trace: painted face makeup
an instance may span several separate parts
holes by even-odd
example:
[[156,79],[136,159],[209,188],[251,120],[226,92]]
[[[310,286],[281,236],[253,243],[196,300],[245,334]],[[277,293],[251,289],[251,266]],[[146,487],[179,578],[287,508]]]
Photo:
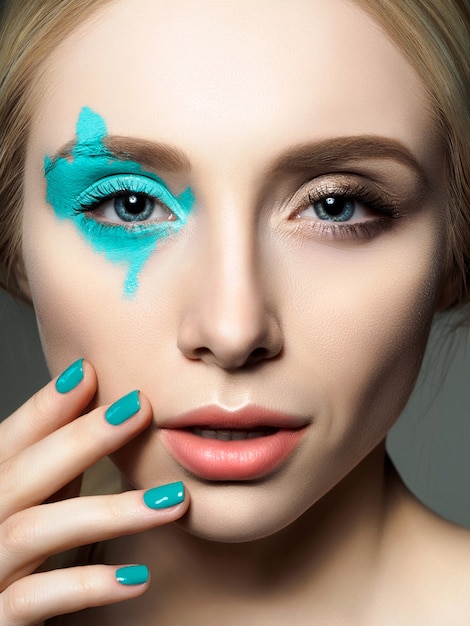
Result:
[[[77,142],[69,155],[53,158],[46,156],[44,163],[44,171],[47,182],[47,199],[59,219],[72,221],[88,244],[112,263],[125,266],[127,271],[124,287],[124,296],[131,299],[135,296],[139,283],[139,275],[158,243],[179,231],[186,223],[194,204],[194,198],[190,187],[178,196],[172,195],[163,180],[152,172],[145,171],[139,163],[118,158],[104,145],[108,130],[101,116],[85,106],[80,113],[76,129]],[[100,211],[104,217],[98,218]]]
[[[54,375],[81,356],[91,361],[99,377],[97,404],[111,404],[132,389],[140,389],[152,404],[153,426],[112,455],[128,485],[145,489],[184,478],[191,495],[191,513],[184,522],[190,532],[217,541],[249,541],[278,532],[304,514],[354,470],[380,444],[407,401],[418,372],[438,294],[447,241],[441,225],[445,168],[426,92],[401,52],[357,4],[348,0],[294,0],[290,3],[137,0],[110,3],[54,50],[41,75],[28,142],[22,229],[25,265],[48,365]],[[300,442],[291,448],[284,429],[305,427]],[[52,156],[68,140],[84,103],[72,147]],[[191,184],[197,191],[197,208],[188,189],[189,168]],[[47,199],[42,170],[46,153]],[[380,480],[370,464],[367,476]],[[365,472],[354,473],[360,486]]]

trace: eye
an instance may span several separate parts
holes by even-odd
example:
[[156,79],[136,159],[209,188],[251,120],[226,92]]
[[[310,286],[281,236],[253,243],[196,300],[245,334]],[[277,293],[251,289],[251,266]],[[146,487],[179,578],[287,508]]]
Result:
[[101,203],[102,204],[94,209],[94,213],[105,221],[113,223],[125,222],[129,223],[150,221],[154,222],[165,221],[172,221],[176,220],[175,215],[165,206],[155,198],[143,193],[129,192],[121,193]]
[[104,224],[118,224],[130,226],[139,224],[144,225],[155,225],[164,222],[177,221],[181,215],[181,208],[178,201],[160,180],[138,175],[115,175],[98,181],[80,195],[77,200],[76,214],[85,213],[91,218]]
[[297,191],[290,203],[295,207],[289,218],[296,221],[296,231],[321,239],[356,242],[369,240],[389,230],[395,220],[401,218],[403,214],[395,199],[371,181],[367,183],[357,175],[345,175],[337,174],[311,180]]
[[350,221],[353,217],[361,219],[367,217],[368,213],[363,204],[354,198],[342,195],[330,195],[320,198],[316,198],[309,194],[309,203],[307,207],[301,211],[297,213],[297,217],[316,217],[320,220],[334,222],[345,222]]

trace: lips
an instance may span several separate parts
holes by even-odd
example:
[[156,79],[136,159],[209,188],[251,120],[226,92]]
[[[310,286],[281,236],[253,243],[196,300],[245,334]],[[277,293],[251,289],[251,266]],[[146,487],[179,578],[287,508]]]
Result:
[[161,440],[167,450],[184,469],[205,480],[224,481],[251,480],[261,478],[274,472],[288,459],[301,439],[308,421],[303,417],[271,411],[261,407],[251,406],[235,411],[227,411],[218,407],[208,406],[186,413],[161,425]]

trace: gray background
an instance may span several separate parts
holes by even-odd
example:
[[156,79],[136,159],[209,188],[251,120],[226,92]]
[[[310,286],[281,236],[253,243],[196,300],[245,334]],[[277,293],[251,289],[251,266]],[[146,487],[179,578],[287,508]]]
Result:
[[[455,350],[449,358],[451,346],[442,339],[443,323],[438,323],[434,329],[417,388],[402,416],[390,435],[388,443],[389,451],[406,483],[429,506],[446,517],[470,528],[470,457],[467,443],[470,439],[470,387],[468,383],[468,372],[470,368],[470,356],[466,350],[466,330],[460,330],[453,334]],[[0,419],[8,415],[49,379],[48,373],[43,359],[33,313],[29,308],[14,301],[0,289]]]

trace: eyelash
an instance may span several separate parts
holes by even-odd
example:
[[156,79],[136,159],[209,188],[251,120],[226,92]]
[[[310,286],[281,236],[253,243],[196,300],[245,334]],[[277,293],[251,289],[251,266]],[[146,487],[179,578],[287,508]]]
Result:
[[[96,183],[82,193],[77,199],[77,205],[74,209],[74,213],[79,215],[87,213],[92,213],[98,210],[106,203],[125,194],[136,194],[146,196],[168,210],[178,220],[177,212],[168,205],[177,203],[172,199],[171,193],[160,183],[152,179],[133,175],[118,176],[118,175]],[[137,222],[130,222],[126,225],[117,222],[113,223],[101,222],[101,226],[114,228],[118,227],[135,230],[145,230],[153,227],[157,224],[165,224],[165,222],[154,222],[150,220],[141,223]]]
[[[403,213],[399,210],[396,200],[389,198],[362,184],[347,181],[339,184],[329,182],[321,184],[316,188],[307,192],[307,198],[295,212],[292,217],[298,220],[296,228],[303,230],[307,228],[309,232],[321,237],[344,240],[357,240],[370,239],[392,227],[392,221],[403,217]],[[168,205],[175,203],[169,191],[157,181],[132,175],[112,177],[96,183],[79,196],[74,212],[78,215],[95,212],[105,203],[124,194],[142,194],[162,205],[178,220],[177,213]],[[306,218],[302,219],[300,213],[309,207],[328,197],[359,202],[371,211],[379,214],[376,218],[352,223]],[[119,223],[108,223],[95,221],[104,228],[122,228],[138,232],[169,224],[172,220],[156,222],[149,221],[141,222],[130,222],[126,225]],[[162,196],[174,202],[163,201]]]
[[[293,215],[294,219],[298,219],[297,227],[302,229],[306,228],[318,236],[334,239],[370,239],[392,227],[392,220],[400,219],[404,215],[399,209],[398,203],[393,198],[386,198],[376,191],[362,184],[348,182],[342,183],[327,183],[307,192],[307,201],[303,203],[301,207],[297,209]],[[358,202],[371,211],[380,214],[375,218],[353,223],[344,223],[318,219],[319,220],[302,219],[300,213],[316,203],[329,197]]]

